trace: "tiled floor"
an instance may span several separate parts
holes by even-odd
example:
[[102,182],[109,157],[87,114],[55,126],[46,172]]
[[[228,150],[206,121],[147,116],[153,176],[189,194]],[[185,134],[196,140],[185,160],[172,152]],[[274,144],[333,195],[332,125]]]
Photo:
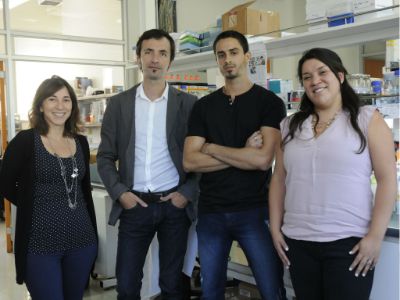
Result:
[[[29,300],[31,299],[25,285],[17,285],[15,281],[14,255],[6,252],[6,243],[5,238],[6,238],[4,221],[0,221],[0,300]],[[97,281],[92,279],[90,283],[90,287],[86,291],[83,299],[90,300],[107,300],[116,299],[117,295],[115,289],[111,288],[111,289],[104,290],[100,287],[100,283]]]

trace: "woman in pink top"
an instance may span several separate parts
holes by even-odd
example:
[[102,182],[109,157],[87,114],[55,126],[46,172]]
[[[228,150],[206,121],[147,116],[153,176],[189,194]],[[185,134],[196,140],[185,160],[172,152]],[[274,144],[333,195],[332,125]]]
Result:
[[[298,112],[282,121],[281,125],[282,139],[282,147],[277,151],[274,174],[271,181],[269,198],[270,212],[270,228],[276,250],[284,264],[289,269],[297,300],[355,300],[368,300],[372,286],[374,267],[378,262],[381,245],[392,211],[396,195],[396,171],[391,132],[381,116],[372,106],[360,107],[359,99],[346,80],[347,72],[336,52],[323,48],[316,48],[306,51],[298,65],[298,75],[305,90]],[[377,183],[375,199],[371,190],[370,179],[373,170]]]

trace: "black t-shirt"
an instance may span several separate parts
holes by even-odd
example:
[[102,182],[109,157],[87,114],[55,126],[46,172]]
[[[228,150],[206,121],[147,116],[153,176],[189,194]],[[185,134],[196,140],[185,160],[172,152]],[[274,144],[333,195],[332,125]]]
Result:
[[[199,136],[205,138],[206,142],[229,147],[240,148],[244,147],[249,136],[263,126],[279,129],[280,122],[286,115],[286,110],[283,101],[273,93],[258,85],[254,85],[251,89],[243,94],[236,96],[232,106],[229,101],[229,97],[220,89],[204,97],[195,103],[189,121],[188,136]],[[231,212],[259,207],[267,205],[267,198],[268,186],[271,175],[271,169],[266,171],[254,170],[243,170],[233,167],[218,171],[203,173],[200,182],[199,213],[218,212]]]

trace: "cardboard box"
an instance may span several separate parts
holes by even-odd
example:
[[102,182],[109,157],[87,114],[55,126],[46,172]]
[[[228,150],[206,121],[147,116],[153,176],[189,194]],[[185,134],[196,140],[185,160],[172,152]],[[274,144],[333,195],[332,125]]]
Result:
[[256,286],[248,283],[242,282],[240,282],[239,285],[239,294],[241,299],[262,299],[262,298],[258,289]]
[[[259,34],[268,33],[280,30],[280,20],[278,12],[268,11],[263,11],[249,8],[249,6],[256,1],[251,1],[240,5],[238,5],[222,15],[222,31],[231,30],[235,30],[245,35],[255,35]],[[270,36],[280,36],[280,33],[275,33]]]

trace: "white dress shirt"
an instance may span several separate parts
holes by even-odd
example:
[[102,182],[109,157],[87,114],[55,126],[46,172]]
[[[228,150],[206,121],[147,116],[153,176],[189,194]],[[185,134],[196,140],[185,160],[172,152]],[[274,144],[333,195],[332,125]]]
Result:
[[167,84],[161,97],[152,101],[144,93],[143,85],[142,84],[137,88],[135,106],[135,153],[133,189],[142,192],[158,192],[165,191],[177,186],[179,182],[179,174],[170,156],[167,143],[166,128],[166,121],[168,97],[169,86]]

